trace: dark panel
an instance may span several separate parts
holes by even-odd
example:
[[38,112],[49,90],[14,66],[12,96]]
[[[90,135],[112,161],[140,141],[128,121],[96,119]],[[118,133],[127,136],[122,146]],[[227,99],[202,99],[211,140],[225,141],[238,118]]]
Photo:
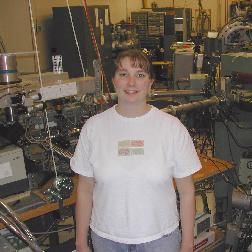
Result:
[[17,181],[2,185],[0,185],[0,197],[3,198],[8,196],[14,194],[20,193],[28,190],[29,188],[28,183],[28,179],[23,179],[18,181]]
[[[63,70],[68,72],[70,77],[78,77],[83,76],[78,52],[67,7],[54,7],[53,10],[54,36],[54,44],[53,53],[63,55]],[[92,43],[88,25],[83,6],[72,6],[71,9],[72,16],[77,38],[79,45],[82,58],[85,70],[86,68],[89,75],[94,75],[93,64],[93,60],[97,58]],[[101,56],[105,69],[108,69],[107,65],[111,65],[112,43],[111,25],[105,25],[105,9],[108,9],[108,6],[89,6],[89,12],[98,45],[100,50]],[[104,45],[100,46],[101,40],[101,33],[100,24],[97,28],[96,21],[95,10],[98,10],[98,21],[103,23],[103,27]],[[109,72],[105,71],[107,76]]]

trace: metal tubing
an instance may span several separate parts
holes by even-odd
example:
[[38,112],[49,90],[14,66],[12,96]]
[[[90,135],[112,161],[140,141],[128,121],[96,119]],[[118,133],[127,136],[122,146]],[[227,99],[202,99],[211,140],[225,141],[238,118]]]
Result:
[[[162,98],[169,97],[175,97],[192,96],[199,96],[203,94],[204,93],[200,90],[169,90],[165,91],[153,91],[150,96],[150,99]],[[112,100],[116,100],[117,98],[117,93],[111,93],[111,96]]]
[[156,98],[169,97],[173,97],[190,96],[197,96],[202,95],[202,91],[200,90],[170,90],[168,91],[155,91],[155,92],[151,94],[151,98]]
[[219,99],[215,96],[214,96],[209,99],[204,100],[200,101],[190,102],[192,103],[183,104],[176,106],[169,106],[165,108],[161,109],[163,111],[167,113],[174,114],[172,115],[176,115],[179,113],[185,113],[196,109],[208,107],[219,104]]
[[36,239],[32,234],[25,224],[19,220],[15,213],[4,203],[0,200],[0,204],[8,214],[11,217],[8,217],[2,214],[0,214],[0,220],[8,227],[17,235],[27,243],[33,251],[38,252],[43,252],[43,251],[37,244]]
[[236,208],[244,210],[249,211],[252,209],[252,196],[250,195],[246,195],[246,194],[236,190],[234,190],[232,194],[232,205],[235,209]]

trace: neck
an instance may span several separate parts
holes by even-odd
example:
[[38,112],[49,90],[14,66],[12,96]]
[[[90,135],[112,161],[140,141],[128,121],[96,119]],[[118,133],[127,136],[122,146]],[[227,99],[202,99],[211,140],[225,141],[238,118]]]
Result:
[[151,107],[148,103],[147,105],[146,103],[141,106],[137,105],[139,106],[127,104],[127,106],[123,105],[119,103],[118,103],[115,108],[118,113],[123,116],[126,117],[132,118],[141,116],[145,114],[149,111],[150,111]]

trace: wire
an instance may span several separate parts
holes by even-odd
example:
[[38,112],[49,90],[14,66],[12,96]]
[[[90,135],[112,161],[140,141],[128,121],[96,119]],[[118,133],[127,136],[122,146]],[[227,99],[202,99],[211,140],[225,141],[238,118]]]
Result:
[[[230,136],[232,137],[230,133],[230,131],[227,131],[228,142],[229,150],[231,157],[232,162],[234,162],[234,158],[231,145]],[[246,192],[246,191],[240,180],[239,175],[238,177],[237,171],[238,170],[234,169],[234,172],[237,180],[240,186],[243,188],[244,192]],[[222,111],[220,112],[222,112],[225,117],[227,115]],[[224,165],[226,164],[224,164],[219,161],[216,162],[218,162]]]
[[5,54],[6,52],[6,48],[3,40],[1,36],[0,37],[0,44],[2,48],[2,50],[0,50],[1,53],[3,51]]
[[187,4],[187,0],[184,0],[184,8],[186,8]]
[[240,125],[230,117],[228,119],[234,123],[237,128],[245,130],[251,130],[252,128],[252,127],[245,127]]
[[248,130],[252,129],[252,125],[251,127],[246,127],[242,126],[237,122],[238,120],[237,116],[236,118],[235,115],[231,114],[231,110],[229,114],[226,113],[225,110],[220,107],[219,109],[223,116],[227,119],[233,122],[237,128],[238,127],[240,129]]
[[73,226],[57,230],[53,231],[43,232],[32,232],[33,235],[45,235],[50,234],[57,233],[73,229],[75,228],[74,224]]
[[84,78],[86,74],[85,73],[84,64],[83,66],[82,56],[80,51],[79,42],[78,42],[76,33],[75,28],[73,21],[72,15],[70,7],[69,2],[70,1],[66,0],[68,10],[71,24],[74,36],[75,42],[77,48],[80,61],[83,74],[83,76]]
[[223,114],[223,113],[220,109],[220,112],[222,112],[222,117],[223,115],[225,118],[223,119],[221,116],[220,120],[221,118],[221,121],[230,135],[237,146],[242,149],[246,149],[248,150],[252,148],[252,145],[245,146],[238,142],[237,138],[236,138],[228,125],[225,121],[225,119],[228,119],[225,116],[225,114]]
[[[85,13],[88,25],[90,34],[91,36],[91,40],[93,44],[96,55],[98,60],[100,60],[101,63],[101,56],[97,42],[94,31],[93,27],[91,22],[89,13],[86,0],[82,0],[84,10],[84,14]],[[110,90],[104,69],[102,63],[101,65],[101,69],[105,85],[108,93],[109,101],[111,102],[112,100]]]
[[233,187],[237,189],[241,192],[246,194],[247,195],[248,195],[247,191],[242,187],[240,185],[236,185],[232,182],[231,182],[230,178],[228,178],[224,172],[224,170],[221,170],[219,166],[215,163],[219,163],[225,166],[224,167],[224,168],[228,168],[228,171],[230,171],[230,168],[224,163],[220,161],[216,160],[213,159],[207,156],[200,155],[201,157],[206,158],[213,163],[216,168],[217,168],[221,175],[225,183],[226,182],[228,184],[232,185]]
[[[56,219],[48,228],[46,231],[40,232],[32,232],[32,234],[42,234],[41,236],[36,239],[41,240],[42,240],[47,233],[48,235],[48,231],[49,233],[54,227],[59,225],[60,221],[59,219]],[[55,229],[54,231],[56,231]]]
[[[29,8],[31,21],[32,27],[32,31],[34,43],[36,54],[35,52],[38,68],[40,85],[42,89],[43,85],[41,70],[39,58],[38,52],[38,48],[36,36],[34,19],[33,18],[33,14],[31,0],[29,0]],[[44,109],[46,117],[47,129],[48,133],[50,150],[52,155],[53,166],[56,178],[57,181],[58,176],[57,169],[55,161],[54,152],[53,147],[52,149],[51,134],[49,124],[49,120],[48,116],[47,111],[48,110]],[[56,184],[56,189],[57,187],[57,182]]]
[[[244,192],[246,192],[246,190],[242,183],[241,182],[239,177],[237,173],[237,171],[238,170],[234,169],[234,173],[237,180],[239,184],[239,186],[240,186],[242,187]],[[232,161],[233,163],[234,161],[233,155],[232,151],[230,139],[230,135],[228,133],[228,137],[229,149]],[[215,161],[225,166],[225,164],[220,161],[217,160]],[[247,196],[247,193],[246,194]]]
[[40,63],[38,52],[38,48],[36,35],[34,19],[33,18],[33,14],[31,0],[27,0],[29,1],[29,9],[31,21],[32,29],[33,41],[34,39],[35,52],[37,64],[39,76],[39,79],[41,87],[43,87],[42,76],[41,72]]
[[0,96],[0,100],[1,99],[7,96],[10,96],[10,94],[8,93],[5,94]]

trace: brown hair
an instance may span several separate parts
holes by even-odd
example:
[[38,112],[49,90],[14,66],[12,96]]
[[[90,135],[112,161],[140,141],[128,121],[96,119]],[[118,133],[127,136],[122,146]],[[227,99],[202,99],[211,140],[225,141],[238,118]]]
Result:
[[150,79],[154,79],[154,74],[152,65],[146,54],[145,54],[141,51],[137,49],[129,49],[121,52],[118,55],[114,62],[114,67],[112,71],[112,76],[114,77],[116,72],[121,65],[121,63],[123,59],[128,57],[129,58],[131,62],[133,67],[138,67],[148,74]]

